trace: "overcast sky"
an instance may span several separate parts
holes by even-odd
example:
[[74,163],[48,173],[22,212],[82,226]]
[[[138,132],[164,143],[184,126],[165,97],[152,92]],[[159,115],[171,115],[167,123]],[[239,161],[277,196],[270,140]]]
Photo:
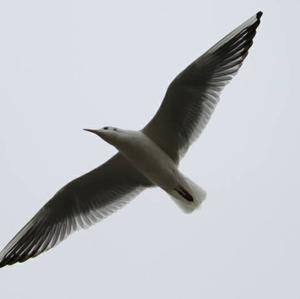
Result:
[[12,237],[57,190],[70,180],[101,164],[115,153],[115,149],[95,136],[81,130],[86,127],[114,126],[140,130],[156,111],[172,78],[192,61],[226,34],[259,10],[264,13],[254,44],[241,70],[224,91],[219,104],[206,130],[190,150],[181,164],[181,170],[206,190],[209,195],[201,210],[191,215],[184,215],[160,189],[147,190],[125,208],[88,230],[78,232],[52,250],[26,263],[0,269],[0,298],[18,299],[51,298],[118,298],[231,299],[300,298],[299,184],[300,146],[299,96],[296,92],[299,84],[299,1],[232,1],[170,1],[55,1],[22,1],[0,1],[0,10],[0,245],[1,249]]

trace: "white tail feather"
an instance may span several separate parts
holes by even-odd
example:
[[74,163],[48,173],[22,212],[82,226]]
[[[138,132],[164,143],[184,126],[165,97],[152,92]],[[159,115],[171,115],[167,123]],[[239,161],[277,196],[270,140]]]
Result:
[[[180,193],[180,189],[165,190],[171,197],[175,202],[184,212],[189,213],[193,212],[195,209],[199,208],[201,204],[204,200],[206,196],[206,192],[200,187],[195,183],[193,181],[186,177],[184,177],[184,181],[182,185],[178,187],[183,189],[182,190],[184,191]],[[191,200],[187,199],[187,197],[183,192],[186,192],[188,196],[189,196],[193,199]]]

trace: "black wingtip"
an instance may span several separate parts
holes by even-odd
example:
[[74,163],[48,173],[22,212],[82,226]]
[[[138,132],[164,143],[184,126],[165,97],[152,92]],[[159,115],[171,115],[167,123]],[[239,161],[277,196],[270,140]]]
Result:
[[263,14],[262,10],[261,12],[260,10],[256,15],[258,20],[259,19],[260,19]]

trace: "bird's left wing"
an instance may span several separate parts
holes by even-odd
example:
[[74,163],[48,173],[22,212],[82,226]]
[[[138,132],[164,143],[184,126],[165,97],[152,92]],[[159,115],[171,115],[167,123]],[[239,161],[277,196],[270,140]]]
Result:
[[218,102],[220,93],[226,84],[228,84],[241,66],[248,53],[259,25],[262,12],[258,12],[257,14],[246,21],[222,39],[189,66],[174,79],[168,88],[164,99],[159,109],[153,118],[142,131],[158,145],[177,163],[191,144],[202,131],[206,125],[215,107]]
[[141,174],[119,153],[103,164],[103,165],[76,179],[68,184],[56,193],[53,198],[46,203],[38,212],[12,240],[7,245],[0,254],[0,267],[13,264],[17,262],[24,262],[29,258],[34,257],[58,244],[73,232],[81,228],[86,228],[114,212],[125,204],[145,188],[151,185],[147,179]]

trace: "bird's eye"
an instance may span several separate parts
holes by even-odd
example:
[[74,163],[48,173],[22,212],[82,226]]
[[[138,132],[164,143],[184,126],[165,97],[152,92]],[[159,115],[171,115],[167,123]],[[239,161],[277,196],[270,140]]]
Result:
[[108,127],[105,127],[102,129],[107,130],[108,130]]
[[113,131],[117,131],[117,129],[115,128],[113,128]]

